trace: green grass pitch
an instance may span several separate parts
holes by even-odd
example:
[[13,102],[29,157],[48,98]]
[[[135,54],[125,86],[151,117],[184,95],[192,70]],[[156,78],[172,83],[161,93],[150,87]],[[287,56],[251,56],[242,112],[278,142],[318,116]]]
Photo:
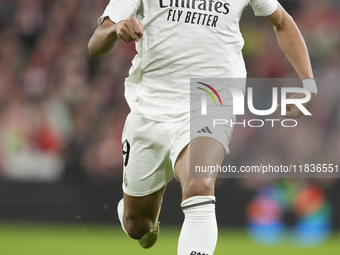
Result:
[[[127,237],[118,226],[74,225],[52,225],[24,224],[6,224],[4,223],[0,225],[0,254],[3,255],[136,255],[134,254],[143,255],[176,255],[177,243],[180,229],[161,226],[161,235],[155,246],[147,250],[142,249],[137,242]],[[320,246],[309,248],[301,248],[288,243],[277,246],[264,246],[256,243],[249,238],[244,230],[233,230],[220,228],[218,243],[214,254],[217,255],[286,255],[318,255],[322,254],[333,255],[340,255],[340,238],[338,234],[334,234],[327,242]]]

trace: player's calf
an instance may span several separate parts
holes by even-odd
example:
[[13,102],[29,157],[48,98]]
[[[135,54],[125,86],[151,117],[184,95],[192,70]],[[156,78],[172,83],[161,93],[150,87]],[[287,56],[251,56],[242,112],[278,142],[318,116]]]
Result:
[[130,211],[125,211],[124,208],[124,199],[123,199],[118,203],[117,210],[119,220],[121,224],[122,228],[127,235],[134,239],[141,239],[145,234],[149,232],[152,227],[153,223],[150,219],[137,212],[133,213],[132,214],[130,209]]
[[[122,228],[126,234],[133,238],[138,240],[139,244],[145,249],[149,248],[153,246],[157,240],[159,235],[159,227],[158,218],[160,211],[160,207],[159,207],[157,216],[152,225],[153,225],[151,229],[147,232],[148,227],[150,218],[144,217],[140,217],[140,214],[133,216],[133,214],[127,213],[128,217],[124,216],[124,198],[118,203],[117,210],[119,219],[121,223]],[[138,220],[131,220],[132,219],[140,219]],[[128,219],[130,215],[130,220]],[[128,224],[125,222],[129,222]]]
[[131,213],[127,215],[124,215],[123,222],[124,220],[124,226],[127,233],[131,238],[139,240],[140,239],[150,231],[153,225],[153,221],[144,216],[137,213]]

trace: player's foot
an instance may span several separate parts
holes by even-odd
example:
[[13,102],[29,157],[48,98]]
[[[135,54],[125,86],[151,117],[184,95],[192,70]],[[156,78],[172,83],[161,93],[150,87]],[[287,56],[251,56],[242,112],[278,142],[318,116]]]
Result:
[[158,219],[160,210],[160,208],[154,224],[151,230],[139,240],[138,241],[141,246],[145,249],[151,248],[156,242],[158,238],[160,230],[159,225]]

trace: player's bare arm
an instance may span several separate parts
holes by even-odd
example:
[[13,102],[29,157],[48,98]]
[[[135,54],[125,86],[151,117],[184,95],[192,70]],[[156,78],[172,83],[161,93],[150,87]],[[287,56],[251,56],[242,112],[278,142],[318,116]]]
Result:
[[115,23],[106,17],[102,23],[95,31],[88,44],[88,48],[91,55],[95,57],[105,55],[111,53],[114,49],[117,43],[120,39],[128,43],[132,41],[138,42],[143,35],[143,26],[138,20],[133,17]]
[[[313,74],[309,56],[307,48],[304,40],[296,24],[293,19],[284,9],[279,3],[277,10],[272,14],[265,18],[274,26],[274,30],[276,34],[279,46],[285,54],[292,65],[301,79],[313,78]],[[303,113],[294,105],[288,105],[287,108],[287,113],[286,117],[295,118],[299,118]],[[311,99],[303,105],[308,108],[312,104],[316,97],[316,93],[311,93]],[[306,96],[301,93],[297,93],[290,98],[303,98]],[[277,110],[280,110],[281,105],[279,105]]]

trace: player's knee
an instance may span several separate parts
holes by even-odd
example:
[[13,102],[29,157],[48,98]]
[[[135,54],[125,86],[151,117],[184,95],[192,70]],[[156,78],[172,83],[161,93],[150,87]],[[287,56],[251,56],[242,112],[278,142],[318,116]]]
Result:
[[148,233],[152,227],[152,221],[144,217],[143,217],[131,215],[126,217],[125,224],[124,226],[129,236],[134,239],[141,239],[144,235]]
[[214,195],[214,183],[212,179],[194,178],[193,178],[183,185],[182,186],[182,190],[184,197],[201,196],[207,196]]

